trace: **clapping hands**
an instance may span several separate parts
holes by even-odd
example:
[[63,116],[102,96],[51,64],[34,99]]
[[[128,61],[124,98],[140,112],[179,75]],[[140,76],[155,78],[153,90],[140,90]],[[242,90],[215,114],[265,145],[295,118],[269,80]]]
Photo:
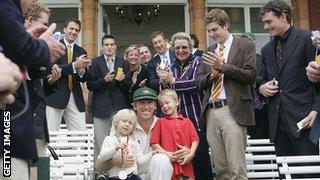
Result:
[[12,104],[14,101],[14,97],[13,93],[17,90],[21,83],[23,79],[23,77],[18,66],[10,60],[3,55],[5,54],[0,53],[0,78],[1,76],[0,83],[0,109],[4,107],[7,104]]

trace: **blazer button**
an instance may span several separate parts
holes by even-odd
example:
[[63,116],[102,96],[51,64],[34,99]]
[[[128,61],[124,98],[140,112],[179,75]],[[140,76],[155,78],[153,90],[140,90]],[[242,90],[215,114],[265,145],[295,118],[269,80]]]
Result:
[[280,89],[279,92],[282,93],[283,91],[284,90]]

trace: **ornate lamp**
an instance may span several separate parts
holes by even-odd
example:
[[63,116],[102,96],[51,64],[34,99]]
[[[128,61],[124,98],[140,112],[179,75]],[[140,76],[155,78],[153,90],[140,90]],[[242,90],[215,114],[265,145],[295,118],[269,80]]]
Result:
[[142,23],[148,24],[156,21],[157,18],[160,12],[160,10],[159,5],[116,5],[115,10],[115,14],[119,16],[121,18],[122,22],[126,23],[135,24],[139,26]]

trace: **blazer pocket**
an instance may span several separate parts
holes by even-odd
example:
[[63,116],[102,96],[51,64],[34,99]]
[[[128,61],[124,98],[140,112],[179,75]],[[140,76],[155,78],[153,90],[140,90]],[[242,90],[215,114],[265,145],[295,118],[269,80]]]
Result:
[[306,97],[308,98],[304,97],[303,98],[299,98],[298,101],[302,104],[313,103],[314,102],[314,98],[312,97]]
[[240,97],[241,101],[252,101],[252,98],[250,97]]

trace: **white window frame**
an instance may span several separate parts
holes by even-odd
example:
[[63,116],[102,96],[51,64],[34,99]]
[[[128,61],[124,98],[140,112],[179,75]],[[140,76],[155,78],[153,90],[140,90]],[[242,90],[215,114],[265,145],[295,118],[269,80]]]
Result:
[[[207,12],[208,8],[215,7],[220,8],[218,7],[225,8],[243,8],[244,10],[244,16],[245,28],[245,32],[251,32],[251,25],[250,12],[250,8],[259,8],[263,6],[264,4],[265,3],[261,4],[257,3],[251,4],[233,4],[227,3],[223,4],[219,3],[208,3],[206,9]],[[267,31],[266,33],[255,33],[255,35],[268,35]],[[209,46],[210,38],[208,34],[207,32],[207,34],[207,43]],[[231,33],[234,35],[241,35],[241,33]]]
[[[49,8],[77,8],[78,10],[78,18],[82,23],[82,14],[81,9],[82,5],[80,0],[47,0],[43,0],[43,3]],[[79,41],[79,45],[81,46],[82,42],[82,32],[81,30],[78,37]]]

